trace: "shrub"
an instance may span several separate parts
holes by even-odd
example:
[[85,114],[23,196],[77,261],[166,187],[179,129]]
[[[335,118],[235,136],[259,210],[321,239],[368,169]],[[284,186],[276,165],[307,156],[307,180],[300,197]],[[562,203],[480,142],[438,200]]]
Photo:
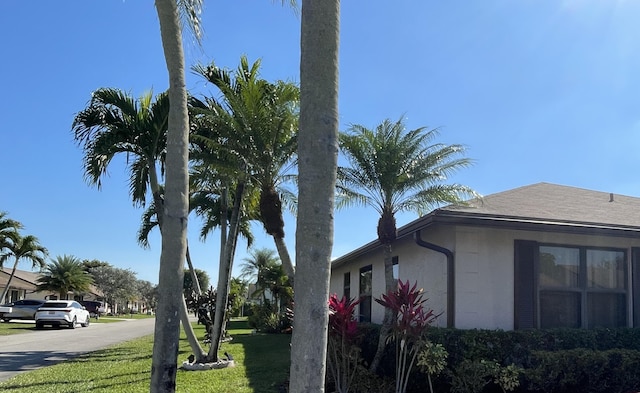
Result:
[[[619,329],[562,329],[509,331],[491,330],[466,330],[431,327],[424,332],[424,339],[436,344],[441,344],[448,353],[445,372],[434,378],[434,391],[450,391],[454,383],[462,385],[463,381],[454,382],[453,378],[466,368],[471,369],[466,383],[481,366],[466,364],[470,363],[491,362],[499,365],[501,370],[517,367],[523,369],[519,376],[519,392],[560,392],[623,393],[640,390],[640,354],[640,329],[623,328]],[[379,325],[363,324],[358,327],[361,335],[362,358],[367,362],[371,360],[376,349]],[[413,373],[408,384],[408,392],[429,392],[428,377],[421,373]],[[386,377],[395,375],[392,345],[388,347],[379,369],[380,375]],[[487,376],[482,392],[500,392],[499,386]]]
[[279,312],[272,303],[267,300],[262,304],[252,305],[250,314],[248,318],[248,322],[249,326],[259,331],[267,333],[279,333],[290,332],[291,322],[291,315],[287,312],[290,310],[286,310],[283,312]]
[[615,349],[600,351],[580,349],[575,349],[555,351],[534,351],[534,365],[525,371],[526,388],[532,392],[561,393],[599,393],[637,391],[640,387],[640,352],[635,350]]
[[327,364],[330,375],[333,381],[336,392],[341,393],[345,393],[349,392],[350,386],[356,373],[357,367],[360,363],[360,349],[355,343],[356,336],[358,332],[357,327],[357,323],[354,319],[354,308],[360,302],[344,297],[339,301],[336,294],[330,295],[329,304],[328,347],[327,356]]
[[395,344],[396,393],[406,393],[410,375],[418,354],[426,343],[423,339],[423,332],[437,317],[432,310],[423,307],[426,301],[423,297],[423,289],[417,289],[417,282],[411,287],[408,280],[404,282],[398,279],[398,286],[394,291],[390,291],[375,301],[392,311],[394,316],[390,338]]

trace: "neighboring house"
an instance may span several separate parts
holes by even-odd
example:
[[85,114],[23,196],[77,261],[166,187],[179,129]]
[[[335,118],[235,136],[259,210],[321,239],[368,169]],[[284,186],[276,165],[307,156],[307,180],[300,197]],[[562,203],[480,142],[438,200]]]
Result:
[[[44,299],[44,297],[37,293],[36,280],[40,273],[18,270],[17,269],[11,281],[10,286],[5,299],[0,299],[1,304],[9,303],[23,299]],[[0,296],[7,285],[12,269],[4,267],[0,269]]]
[[[40,276],[39,272],[26,271],[17,269],[11,281],[5,304],[23,299],[32,299],[55,300],[59,298],[59,293],[55,293],[48,291],[37,291],[37,281]],[[88,293],[76,294],[69,292],[65,298],[80,301],[81,300],[103,300],[101,292],[92,285]],[[0,271],[0,295],[5,288],[12,269],[4,267]]]
[[[640,198],[631,197],[546,183],[539,183],[471,200],[467,205],[442,207],[400,228],[397,241],[393,243],[394,273],[399,279],[417,283],[424,288],[428,306],[441,315],[434,325],[460,328],[511,329],[563,327],[640,327]],[[331,293],[362,299],[359,309],[360,320],[381,323],[385,310],[372,299],[380,297],[384,290],[383,250],[377,239],[337,259],[332,262]]]

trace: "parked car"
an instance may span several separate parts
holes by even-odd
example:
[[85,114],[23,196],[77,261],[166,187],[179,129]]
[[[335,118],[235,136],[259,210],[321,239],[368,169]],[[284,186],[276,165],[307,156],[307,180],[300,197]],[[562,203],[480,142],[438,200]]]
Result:
[[47,325],[55,326],[59,327],[65,325],[73,329],[74,329],[79,322],[82,327],[88,327],[90,323],[90,314],[81,304],[76,301],[68,300],[57,300],[53,301],[48,301],[39,308],[35,315],[36,328],[40,329]]
[[45,302],[45,300],[29,299],[24,299],[0,306],[5,307],[12,309],[10,312],[6,312],[0,313],[0,317],[3,321],[7,322],[12,319],[31,320],[35,319],[35,314],[38,308],[40,308]]
[[91,317],[93,317],[97,319],[105,313],[105,308],[102,302],[98,301],[79,301],[80,304],[85,307],[87,311],[89,311]]

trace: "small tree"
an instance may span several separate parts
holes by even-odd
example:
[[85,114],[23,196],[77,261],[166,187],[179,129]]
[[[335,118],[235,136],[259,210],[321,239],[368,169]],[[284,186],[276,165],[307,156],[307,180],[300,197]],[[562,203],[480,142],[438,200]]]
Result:
[[92,268],[90,272],[94,279],[94,284],[104,295],[106,301],[111,307],[113,312],[115,312],[116,304],[128,301],[137,294],[137,280],[134,272],[128,269],[122,269],[109,265]]
[[396,358],[396,393],[405,393],[411,370],[424,343],[422,336],[424,329],[430,325],[437,317],[432,310],[425,310],[424,305],[427,299],[423,299],[423,289],[417,289],[417,281],[411,288],[408,280],[404,283],[399,279],[397,288],[382,295],[382,299],[374,299],[380,304],[389,309],[393,316],[392,330],[389,339],[394,341],[396,346],[395,354]]
[[79,293],[88,291],[89,288],[93,281],[91,275],[87,273],[82,262],[77,257],[65,255],[58,257],[46,266],[38,280],[38,290],[47,290],[59,293],[60,299],[66,299],[69,292]]
[[431,376],[440,374],[445,369],[448,353],[444,347],[440,344],[434,344],[428,340],[423,347],[418,353],[417,364],[421,371],[427,374],[430,392],[433,393],[433,388]]

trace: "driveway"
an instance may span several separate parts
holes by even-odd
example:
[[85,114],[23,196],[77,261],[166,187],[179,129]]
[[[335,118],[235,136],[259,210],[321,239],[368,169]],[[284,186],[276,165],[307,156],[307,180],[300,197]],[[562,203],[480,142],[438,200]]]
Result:
[[8,379],[19,373],[24,372],[51,365],[77,355],[105,348],[111,345],[153,334],[155,323],[155,318],[131,320],[112,323],[94,323],[85,328],[79,326],[75,329],[53,329],[35,330],[29,333],[0,336],[0,382]]

